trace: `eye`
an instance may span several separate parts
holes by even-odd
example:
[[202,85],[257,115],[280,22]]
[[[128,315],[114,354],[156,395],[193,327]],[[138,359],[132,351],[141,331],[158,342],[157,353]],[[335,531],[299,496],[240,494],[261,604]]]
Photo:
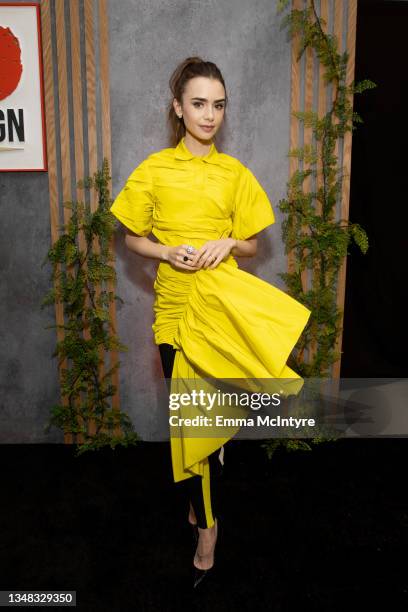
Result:
[[196,107],[202,105],[202,102],[193,102],[193,105]]
[[217,103],[216,108],[220,110],[224,108],[224,104],[222,103],[219,104],[218,105]]

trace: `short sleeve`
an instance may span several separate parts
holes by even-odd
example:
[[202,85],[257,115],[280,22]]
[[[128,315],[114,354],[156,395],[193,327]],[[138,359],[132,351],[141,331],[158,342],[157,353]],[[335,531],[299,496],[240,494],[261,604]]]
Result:
[[266,193],[259,183],[254,175],[247,167],[243,166],[238,182],[234,203],[231,236],[236,239],[241,240],[245,240],[254,235],[275,222],[275,219],[271,203]]
[[147,158],[134,170],[128,178],[123,188],[118,195],[109,210],[119,219],[119,221],[135,233],[142,236],[146,236],[151,232],[154,203],[154,192],[151,174],[148,164]]

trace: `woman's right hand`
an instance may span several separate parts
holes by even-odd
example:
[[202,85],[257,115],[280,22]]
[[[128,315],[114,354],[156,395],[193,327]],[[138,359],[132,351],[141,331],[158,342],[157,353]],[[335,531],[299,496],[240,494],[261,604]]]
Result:
[[[187,253],[187,245],[185,244],[172,247],[166,247],[166,250],[164,252],[164,260],[169,262],[172,266],[178,269],[188,270],[193,271],[200,270],[199,266],[195,266],[191,265],[191,260],[195,254],[195,250],[192,254]],[[188,257],[188,261],[184,261],[184,257]]]

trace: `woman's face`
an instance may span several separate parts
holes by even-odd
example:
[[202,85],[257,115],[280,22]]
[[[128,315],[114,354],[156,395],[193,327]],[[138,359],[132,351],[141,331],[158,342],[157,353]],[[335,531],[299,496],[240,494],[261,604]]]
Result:
[[[187,83],[181,107],[175,99],[173,104],[178,116],[182,113],[186,129],[195,139],[206,141],[211,140],[217,132],[221,125],[224,117],[225,107],[225,91],[222,83],[218,80],[200,76],[189,80]],[[212,126],[212,130],[205,130],[202,126]]]

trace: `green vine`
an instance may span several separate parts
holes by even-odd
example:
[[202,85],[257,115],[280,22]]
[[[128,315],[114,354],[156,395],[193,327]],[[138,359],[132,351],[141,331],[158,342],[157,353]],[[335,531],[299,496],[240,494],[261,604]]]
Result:
[[[60,227],[63,233],[49,250],[42,266],[51,261],[53,287],[42,301],[41,307],[63,303],[64,324],[51,325],[46,328],[58,328],[64,330],[64,339],[58,342],[53,357],[58,357],[61,374],[61,395],[67,398],[66,405],[60,404],[52,406],[50,420],[46,427],[46,432],[53,425],[62,429],[65,434],[79,435],[83,441],[76,446],[77,455],[109,445],[113,449],[119,445],[126,446],[136,443],[139,439],[127,414],[112,407],[110,400],[117,390],[112,383],[112,376],[119,367],[120,361],[101,374],[101,368],[105,363],[105,354],[110,351],[128,351],[127,347],[121,343],[114,333],[109,310],[114,300],[124,301],[107,287],[110,282],[116,287],[116,271],[109,263],[115,259],[108,246],[115,230],[116,219],[109,210],[111,202],[108,186],[110,180],[108,160],[104,159],[102,167],[92,176],[78,182],[79,189],[96,189],[98,204],[94,212],[83,202],[67,202],[63,205],[71,210],[71,216],[68,222]],[[84,249],[79,245],[82,234]],[[92,425],[96,433],[89,433]],[[68,364],[67,368],[61,367],[64,362]]]
[[[298,158],[300,169],[295,171],[287,184],[287,198],[279,201],[279,208],[286,216],[282,224],[282,234],[286,254],[293,253],[295,258],[295,268],[294,272],[278,274],[285,282],[289,294],[311,310],[311,315],[304,331],[296,346],[296,354],[290,355],[289,365],[303,377],[329,377],[331,365],[340,358],[341,353],[334,351],[341,329],[342,312],[337,306],[336,286],[339,272],[352,240],[364,255],[368,249],[368,238],[364,229],[357,223],[349,223],[347,219],[334,220],[336,203],[341,190],[344,173],[335,154],[336,142],[340,141],[339,150],[342,150],[342,140],[347,131],[355,130],[355,124],[364,122],[352,107],[353,96],[377,85],[368,79],[357,83],[346,84],[348,52],[340,54],[336,37],[324,32],[325,21],[317,16],[314,0],[308,0],[308,6],[303,10],[294,9],[282,19],[282,27],[287,27],[291,38],[299,35],[299,45],[298,62],[307,48],[313,49],[319,61],[324,67],[324,83],[335,87],[335,96],[327,113],[320,118],[316,112],[293,112],[294,116],[306,127],[312,129],[313,144],[289,150],[288,156]],[[264,445],[270,457],[281,444],[288,450],[311,450],[309,444],[303,440],[274,439]],[[321,186],[314,191],[305,191],[303,183],[310,176],[320,180]],[[302,284],[303,270],[312,270],[312,288],[305,291]],[[304,359],[305,350],[312,346],[317,348],[314,355],[307,363]],[[279,0],[278,14],[287,8],[290,0]],[[323,439],[315,438],[311,443],[319,443]],[[321,143],[320,152],[317,143]]]

